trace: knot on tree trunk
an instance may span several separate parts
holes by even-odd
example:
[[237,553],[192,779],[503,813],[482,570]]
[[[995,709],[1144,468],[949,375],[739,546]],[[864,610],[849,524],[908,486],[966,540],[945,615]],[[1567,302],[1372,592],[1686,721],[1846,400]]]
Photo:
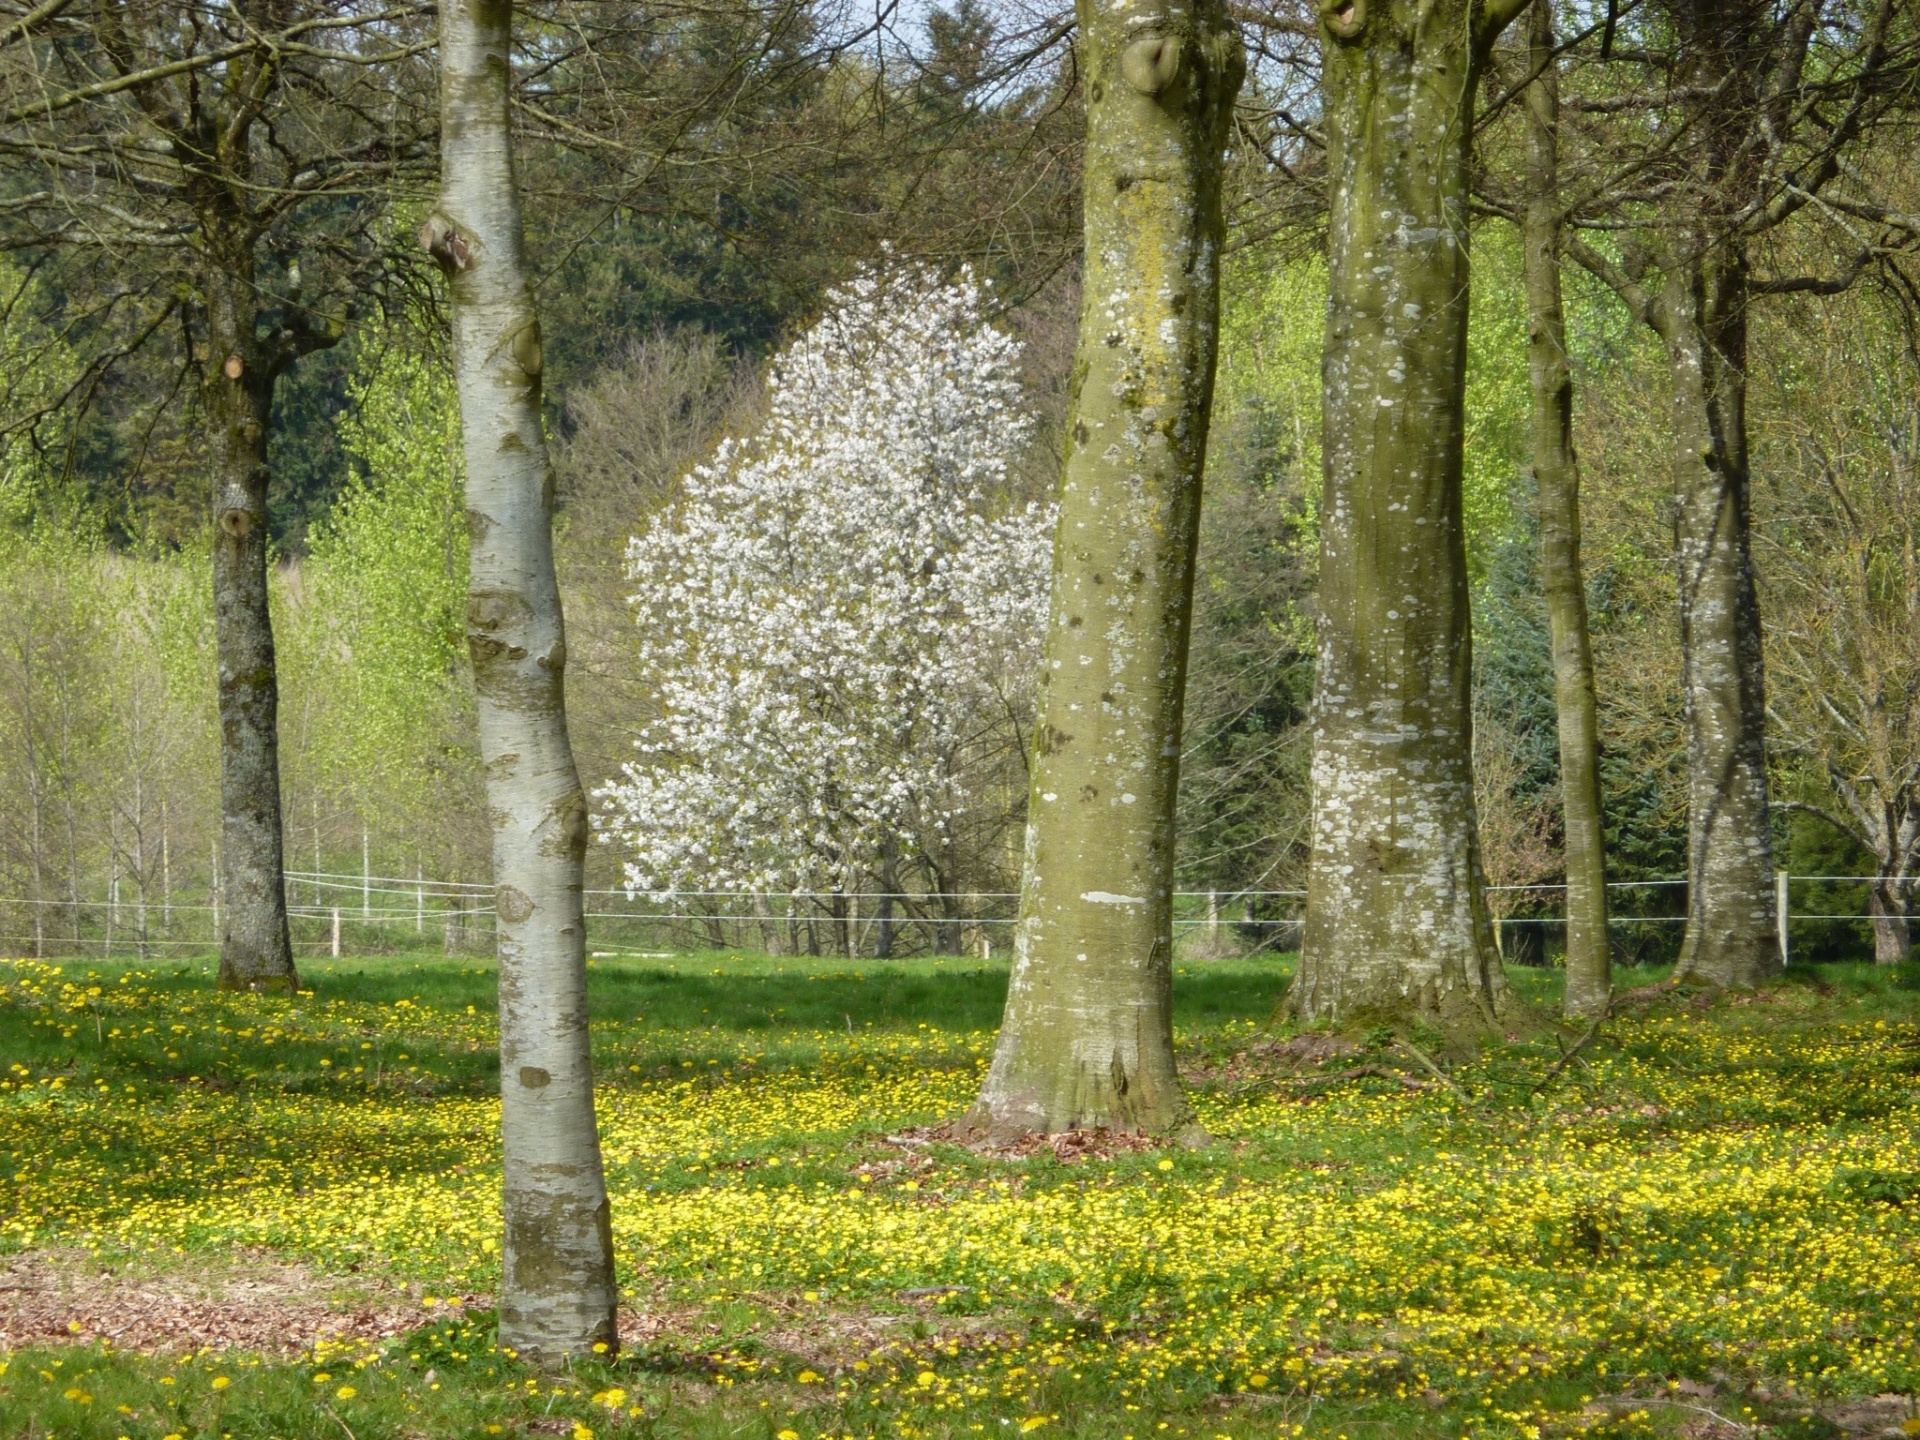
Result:
[[444,269],[452,272],[465,271],[475,262],[472,247],[453,222],[442,214],[436,212],[428,216],[418,233],[421,245]]

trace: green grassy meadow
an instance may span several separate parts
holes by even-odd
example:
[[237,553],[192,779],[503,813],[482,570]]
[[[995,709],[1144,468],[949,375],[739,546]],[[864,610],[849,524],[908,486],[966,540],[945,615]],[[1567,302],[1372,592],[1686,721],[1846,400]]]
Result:
[[[1212,1145],[1187,1151],[1115,1142],[978,1153],[941,1137],[979,1084],[1000,1010],[1005,967],[976,961],[849,962],[718,955],[594,962],[592,985],[600,1111],[624,1293],[624,1354],[541,1375],[494,1347],[486,1305],[498,1278],[492,972],[473,960],[310,960],[296,999],[218,995],[204,963],[0,962],[0,1328],[0,1436],[65,1437],[743,1436],[755,1440],[1041,1433],[1095,1437],[1691,1435],[1814,1436],[1920,1433],[1911,1396],[1920,1388],[1920,972],[1829,966],[1748,997],[1665,992],[1630,1006],[1570,1060],[1577,1034],[1548,1026],[1469,1056],[1434,1035],[1298,1035],[1274,1021],[1288,959],[1184,963],[1175,978],[1179,1051]],[[286,1351],[257,1343],[279,1305],[295,1331],[318,1315],[360,1316],[333,1338]],[[204,1335],[153,1343],[151,1324],[176,1293]],[[1549,1008],[1554,972],[1514,970],[1523,994]]]

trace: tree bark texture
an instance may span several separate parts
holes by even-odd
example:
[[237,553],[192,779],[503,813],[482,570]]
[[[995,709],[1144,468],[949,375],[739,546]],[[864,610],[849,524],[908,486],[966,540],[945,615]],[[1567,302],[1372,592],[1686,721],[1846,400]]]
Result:
[[505,1242],[499,1332],[503,1344],[547,1364],[617,1345],[610,1217],[595,1119],[588,1031],[582,892],[587,813],[567,733],[563,685],[566,647],[550,537],[554,482],[541,425],[541,331],[523,267],[520,217],[509,133],[511,4],[506,0],[450,0],[441,11],[443,191],[422,238],[450,276],[456,372],[462,422],[471,566],[468,627],[493,844],[498,939]]
[[1904,963],[1911,956],[1911,935],[1904,876],[1888,876],[1884,874],[1876,877],[1869,891],[1868,906],[1874,938],[1875,960],[1877,964],[1888,965]]
[[1487,46],[1518,9],[1458,0],[1321,0],[1329,187],[1329,308],[1323,366],[1324,484],[1317,678],[1313,714],[1313,827],[1304,949],[1289,1004],[1299,1018],[1344,1020],[1362,1013],[1416,1013],[1491,1026],[1508,998],[1486,909],[1473,792],[1470,613],[1461,498],[1469,255],[1468,153],[1475,79]]
[[222,989],[295,991],[299,985],[291,952],[284,889],[281,802],[277,734],[277,670],[268,596],[267,433],[279,357],[263,353],[258,344],[250,244],[207,277],[210,354],[202,391],[209,434],[213,497],[213,559],[222,809],[219,883],[223,896],[218,983]]
[[1079,11],[1089,120],[1084,176],[1085,270],[1027,827],[1023,886],[1007,1005],[992,1067],[968,1123],[976,1130],[1001,1135],[1105,1126],[1132,1132],[1171,1132],[1191,1119],[1172,1055],[1171,902],[1175,807],[1200,494],[1216,358],[1222,152],[1245,61],[1222,0],[1081,0]]
[[1610,1000],[1609,910],[1606,888],[1595,685],[1581,553],[1580,476],[1573,440],[1573,386],[1568,360],[1560,268],[1562,219],[1558,195],[1558,81],[1550,0],[1533,0],[1529,25],[1529,70],[1536,77],[1527,89],[1528,190],[1523,222],[1524,267],[1528,299],[1532,461],[1536,485],[1541,579],[1548,610],[1555,690],[1565,855],[1566,983],[1563,1007],[1568,1015],[1595,1016],[1604,1013]]
[[1750,986],[1782,970],[1772,906],[1773,870],[1764,741],[1765,711],[1761,624],[1751,555],[1745,401],[1747,271],[1738,245],[1707,242],[1671,266],[1661,292],[1656,329],[1665,343],[1672,386],[1675,552],[1689,759],[1689,856],[1688,919],[1677,974],[1724,986]]

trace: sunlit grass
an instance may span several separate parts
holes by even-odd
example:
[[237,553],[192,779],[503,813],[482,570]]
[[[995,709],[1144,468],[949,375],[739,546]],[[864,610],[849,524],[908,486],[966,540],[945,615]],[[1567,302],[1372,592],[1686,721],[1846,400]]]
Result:
[[[634,1308],[673,1318],[641,1352],[556,1383],[493,1353],[482,1321],[441,1321],[399,1346],[283,1363],[21,1353],[0,1382],[0,1434],[125,1435],[503,1433],[563,1413],[604,1434],[632,1427],[802,1435],[1067,1429],[1086,1434],[1418,1434],[1628,1433],[1678,1423],[1671,1382],[1719,1383],[1718,1413],[1779,1423],[1829,1397],[1913,1391],[1920,1226],[1920,995],[1910,974],[1838,969],[1712,1010],[1668,1003],[1623,1020],[1550,1081],[1565,1041],[1550,1034],[1498,1047],[1452,1071],[1465,1094],[1370,1075],[1319,1085],[1254,1052],[1283,987],[1284,961],[1189,963],[1177,977],[1181,1050],[1212,1148],[1122,1153],[1075,1166],[886,1138],[958,1113],[978,1087],[1004,987],[1004,968],[973,961],[857,962],[710,956],[597,964],[593,973],[599,1100],[624,1290]],[[86,1247],[110,1255],[271,1253],[410,1280],[431,1294],[489,1293],[498,1281],[492,973],[474,962],[352,961],[308,967],[315,994],[288,1000],[218,995],[202,965],[10,964],[0,974],[0,1248]],[[1359,1061],[1426,1077],[1387,1033]],[[1515,973],[1535,1000],[1551,999],[1550,974]]]

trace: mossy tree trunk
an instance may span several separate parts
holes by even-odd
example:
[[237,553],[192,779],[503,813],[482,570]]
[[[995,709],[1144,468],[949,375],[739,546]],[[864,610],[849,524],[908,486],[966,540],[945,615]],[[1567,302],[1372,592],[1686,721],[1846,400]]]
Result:
[[1491,1026],[1508,999],[1485,904],[1473,794],[1470,618],[1462,503],[1462,458],[1469,254],[1468,160],[1475,81],[1489,45],[1520,8],[1514,0],[1321,0],[1330,201],[1328,323],[1323,365],[1324,484],[1308,919],[1291,1008],[1304,1020],[1415,1013]]
[[251,240],[236,245],[207,276],[210,352],[202,384],[212,463],[213,567],[222,806],[218,879],[222,900],[217,983],[221,989],[293,992],[299,986],[290,946],[283,876],[283,838],[277,734],[277,669],[268,593],[267,435],[275,385],[284,357],[258,343]]
[[1654,327],[1665,341],[1673,390],[1673,492],[1683,676],[1688,728],[1689,792],[1688,919],[1677,974],[1724,986],[1750,986],[1781,969],[1774,919],[1771,832],[1764,746],[1765,708],[1761,625],[1751,552],[1745,408],[1747,269],[1737,245],[1703,242],[1693,254],[1671,265],[1654,312]]
[[582,886],[588,816],[567,733],[563,684],[566,648],[550,535],[554,487],[541,420],[542,352],[538,319],[526,278],[509,126],[510,0],[447,0],[441,11],[443,190],[421,237],[450,277],[456,374],[462,423],[471,568],[468,627],[493,844],[498,939],[505,1242],[498,1328],[502,1344],[547,1364],[617,1346],[610,1218],[595,1119],[588,1037]]
[[1581,552],[1580,475],[1572,438],[1573,400],[1560,272],[1563,219],[1559,207],[1558,147],[1559,93],[1550,0],[1533,0],[1529,25],[1528,149],[1527,192],[1523,221],[1524,265],[1528,298],[1532,465],[1536,482],[1540,569],[1549,618],[1555,688],[1566,869],[1566,1014],[1589,1017],[1604,1014],[1610,1000],[1609,908],[1606,888],[1595,684]]
[[1085,267],[1020,904],[1009,993],[994,1062],[968,1123],[977,1131],[1003,1135],[1106,1126],[1137,1133],[1174,1131],[1191,1118],[1172,1057],[1171,906],[1175,806],[1200,493],[1216,357],[1222,154],[1245,61],[1222,0],[1180,0],[1150,9],[1115,0],[1081,0],[1079,11],[1089,127],[1084,174]]

